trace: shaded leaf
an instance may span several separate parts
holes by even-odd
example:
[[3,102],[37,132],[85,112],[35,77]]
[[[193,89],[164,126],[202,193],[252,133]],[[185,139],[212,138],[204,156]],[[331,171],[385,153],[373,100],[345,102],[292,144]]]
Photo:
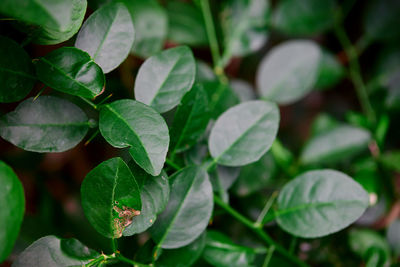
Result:
[[135,162],[147,172],[154,176],[159,175],[165,161],[169,143],[169,137],[168,128],[163,118],[153,109],[137,101],[125,99],[116,101],[110,104],[104,105],[100,111],[99,127],[101,133],[108,143],[115,147],[119,148],[130,147],[129,152]]
[[186,92],[190,90],[194,82],[196,67],[194,57],[189,47],[181,46],[166,50],[151,57],[144,62],[140,68],[136,78],[134,91],[136,100],[153,107],[155,109],[159,112],[162,113],[170,110],[180,103],[181,99]]
[[33,98],[29,98],[19,104],[15,110],[5,115],[0,118],[0,136],[16,146],[28,151],[39,152],[62,152],[72,148],[78,144],[83,139],[87,132],[89,123],[86,114],[78,107],[74,104],[58,97],[48,96],[41,96],[34,101]]
[[110,238],[117,238],[121,237],[123,232],[126,227],[133,223],[133,216],[139,216],[142,207],[140,191],[136,181],[129,168],[121,158],[113,158],[103,162],[97,166],[87,174],[81,186],[81,193],[82,205],[85,215],[94,228],[101,234]]
[[235,79],[231,79],[230,84],[230,86],[235,93],[238,97],[240,101],[240,102],[244,102],[254,100],[256,99],[256,96],[254,88],[247,82],[243,80]]
[[75,44],[76,47],[87,52],[92,58],[102,69],[104,73],[108,73],[118,67],[125,59],[128,55],[134,40],[134,30],[131,17],[125,5],[121,3],[111,3],[103,6],[92,14],[85,22],[78,34]]
[[393,250],[395,255],[398,256],[400,255],[400,220],[398,219],[396,219],[390,224],[386,232],[386,238],[392,249]]
[[400,151],[388,151],[390,152],[385,152],[379,159],[380,162],[387,168],[394,171],[399,172],[400,172]]
[[268,150],[271,146],[277,134],[279,123],[279,112],[277,107],[274,103],[257,100],[243,103],[231,108],[220,116],[211,130],[209,141],[209,149],[214,161],[222,165],[231,166],[242,166],[260,159]]
[[218,118],[222,113],[231,107],[239,103],[240,102],[238,97],[230,87],[216,81],[204,82],[203,84],[208,96],[209,102],[209,107],[211,114],[211,118],[214,119]]
[[86,52],[72,47],[63,47],[53,51],[40,59],[35,66],[39,81],[40,80],[48,86],[59,91],[70,94],[89,98],[93,98],[101,93],[105,84],[105,78],[101,69],[90,57]]
[[73,238],[68,238],[70,239],[61,239],[60,246],[61,250],[67,255],[73,258],[84,260],[94,259],[95,257],[99,256],[99,253],[87,247],[78,240]]
[[325,50],[324,50],[321,57],[321,60],[318,67],[319,71],[317,79],[315,85],[316,88],[323,88],[332,87],[336,85],[345,75],[345,69],[333,54]]
[[277,203],[278,208],[275,212],[276,219],[278,224],[281,228],[295,236],[307,238],[315,238],[331,234],[341,230],[349,225],[359,218],[364,212],[368,206],[369,199],[368,195],[364,189],[350,177],[343,173],[332,170],[316,170],[307,172],[297,177],[285,185],[278,196]]

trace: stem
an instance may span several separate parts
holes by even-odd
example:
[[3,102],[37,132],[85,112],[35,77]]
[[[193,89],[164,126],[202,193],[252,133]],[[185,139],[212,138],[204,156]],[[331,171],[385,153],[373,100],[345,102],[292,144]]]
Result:
[[169,166],[178,171],[182,169],[182,168],[171,160],[167,158],[166,159],[165,163]]
[[84,144],[86,146],[100,133],[99,129],[97,129],[92,135]]
[[271,207],[278,194],[278,191],[274,191],[268,200],[260,214],[255,223],[255,226],[261,228],[264,224],[264,219]]
[[130,259],[125,257],[120,254],[117,254],[116,258],[119,260],[132,265],[133,266],[144,267],[148,267],[152,265],[150,265],[144,264],[136,262]]
[[349,61],[349,70],[350,78],[356,90],[357,96],[359,100],[362,109],[364,113],[367,117],[369,121],[374,123],[376,119],[375,111],[373,109],[368,97],[367,90],[361,75],[361,69],[357,58],[358,56],[357,50],[355,48],[352,44],[344,29],[341,25],[335,24],[335,32],[337,37],[344,49]]
[[112,238],[111,243],[112,250],[114,253],[118,250],[118,246],[117,239]]
[[99,106],[103,104],[105,102],[114,95],[112,93],[106,97],[97,104],[97,106]]
[[270,246],[274,246],[277,251],[283,256],[295,263],[299,266],[308,266],[308,265],[300,260],[295,256],[290,253],[283,247],[277,243],[266,233],[260,228],[256,226],[255,225],[254,223],[242,215],[227,204],[223,202],[220,198],[214,195],[214,199],[215,203],[225,210],[227,212],[233,217],[252,230],[264,241]]
[[271,246],[269,249],[264,261],[263,266],[264,267],[268,267],[273,254],[275,250],[275,246]]
[[80,99],[88,104],[93,108],[97,110],[98,108],[94,103],[87,99],[83,97],[79,97]]

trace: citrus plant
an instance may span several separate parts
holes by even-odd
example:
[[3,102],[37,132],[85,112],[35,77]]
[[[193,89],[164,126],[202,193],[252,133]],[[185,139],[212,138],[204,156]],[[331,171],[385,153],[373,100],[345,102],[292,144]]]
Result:
[[[93,266],[116,265],[147,266],[356,266],[363,262],[368,266],[388,266],[400,256],[399,190],[396,186],[400,169],[397,121],[400,108],[399,77],[400,63],[398,22],[400,6],[396,0],[351,1],[285,0],[164,1],[148,0],[2,0],[0,4],[0,98],[1,106],[0,129],[2,151],[0,165],[0,262],[9,261],[14,266]],[[72,152],[78,165],[83,153],[88,153],[90,170],[60,173],[57,158]],[[47,176],[41,166],[47,162],[47,168],[64,177],[62,185],[48,186],[55,180],[31,176]],[[73,183],[78,188],[62,200],[57,199],[55,191],[70,187]],[[39,204],[32,203],[32,182],[41,187]],[[361,24],[356,30],[350,27],[355,20]],[[61,211],[53,206],[62,203]],[[38,211],[32,215],[32,204]]]

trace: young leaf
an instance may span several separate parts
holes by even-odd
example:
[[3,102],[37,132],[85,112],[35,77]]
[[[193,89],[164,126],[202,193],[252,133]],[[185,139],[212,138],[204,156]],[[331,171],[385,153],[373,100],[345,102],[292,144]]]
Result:
[[254,250],[250,248],[238,245],[231,241],[228,237],[221,233],[216,231],[207,231],[207,235],[206,246],[203,253],[203,257],[207,262],[213,266],[224,267],[238,266],[249,267],[254,265],[252,264],[255,258],[256,254]]
[[318,76],[314,87],[321,89],[334,86],[344,77],[345,73],[345,69],[332,53],[328,52],[329,51],[324,50],[322,54],[318,69]]
[[12,251],[15,242],[18,236],[24,213],[25,207],[24,191],[21,183],[16,175],[10,167],[2,161],[0,161],[0,182],[2,189],[0,192],[0,223],[1,227],[0,230],[0,263],[4,261]]
[[315,83],[318,73],[318,68],[320,61],[320,49],[318,45],[312,41],[300,40],[288,41],[275,47],[262,59],[256,75],[256,80],[258,89],[262,97],[283,104],[289,104],[298,100],[311,91]]
[[37,25],[39,28],[34,30],[32,34],[33,42],[46,45],[61,43],[69,39],[78,32],[85,15],[87,4],[87,0],[72,0],[68,1],[60,0],[54,0],[50,1],[46,0],[27,0],[23,1],[7,0],[2,0],[0,4],[0,13],[17,19],[25,23]]
[[14,41],[6,37],[0,36],[0,78],[2,85],[0,88],[0,102],[15,102],[24,98],[31,90],[35,82],[36,78],[34,75],[34,70],[28,54]]
[[143,58],[149,57],[162,50],[163,45],[167,34],[168,23],[166,11],[160,5],[157,0],[118,0],[126,5],[131,15],[135,29],[135,42],[130,52]]
[[142,207],[140,191],[136,181],[129,168],[121,158],[113,158],[103,162],[89,172],[82,183],[81,188],[82,207],[87,218],[94,228],[101,234],[110,238],[118,238],[122,236],[124,229],[132,223],[134,216],[138,216]]
[[134,90],[136,100],[153,107],[155,109],[159,112],[163,113],[170,110],[180,103],[181,99],[186,92],[190,90],[194,82],[196,67],[194,57],[189,47],[181,46],[166,50],[153,56],[146,60],[140,68],[136,78]]
[[204,232],[195,240],[189,244],[183,247],[176,249],[162,249],[162,253],[156,262],[156,267],[173,267],[182,266],[180,267],[190,266],[198,260],[202,254],[206,243],[206,236]]
[[301,162],[304,164],[311,164],[334,163],[341,161],[357,154],[363,150],[366,149],[371,138],[370,134],[367,130],[349,125],[341,125],[329,131],[323,132],[323,133],[312,138],[305,146],[301,155]]
[[188,92],[184,96],[176,111],[171,130],[171,151],[176,152],[181,152],[188,149],[200,139],[206,130],[210,117],[207,94],[201,84],[197,84]]
[[[37,240],[22,252],[18,257],[13,264],[14,267],[39,266],[82,266],[90,261],[87,259],[80,259],[69,255],[62,250],[61,246],[62,240],[54,236],[46,236]],[[86,246],[84,250],[89,250]]]
[[167,174],[163,171],[156,177],[149,175],[138,166],[131,161],[128,165],[130,166],[134,176],[138,182],[140,191],[142,206],[141,215],[134,217],[131,224],[124,229],[123,234],[125,236],[130,236],[139,233],[143,232],[153,225],[156,220],[158,214],[162,212],[167,204],[169,197],[170,191]]
[[76,47],[89,53],[92,58],[102,69],[104,73],[108,73],[118,67],[125,59],[128,55],[134,40],[134,30],[131,17],[125,5],[121,3],[111,3],[101,7],[101,8],[96,11],[86,20],[78,34],[75,44]]
[[330,0],[321,1],[317,0],[304,0],[300,1],[292,0],[284,0],[279,2],[272,16],[272,23],[278,30],[290,35],[309,35],[321,33],[332,27],[334,23],[336,11],[336,0]]
[[101,69],[90,57],[86,52],[72,47],[63,47],[53,51],[40,59],[35,65],[38,79],[53,89],[66,93],[89,98],[94,98],[102,92],[105,82],[105,78]]
[[153,238],[162,248],[179,248],[187,245],[200,236],[207,226],[213,209],[213,198],[212,187],[207,174],[202,168],[194,166],[190,166],[183,169],[171,176],[169,180],[172,193],[166,208],[161,214],[156,222],[150,230]]
[[14,111],[0,117],[0,136],[16,146],[28,151],[39,152],[62,152],[72,148],[78,144],[84,137],[88,130],[88,119],[85,113],[78,107],[74,104],[66,100],[57,97],[49,96],[41,96],[35,100],[29,98],[19,104]]
[[168,39],[179,44],[184,44],[194,46],[208,45],[208,40],[206,30],[205,31],[204,19],[199,9],[192,5],[188,3],[178,1],[170,1],[167,3],[168,25]]
[[221,115],[216,122],[211,131],[209,141],[209,149],[211,155],[218,164],[229,166],[242,166],[258,160],[269,150],[277,134],[279,123],[279,109],[274,103],[257,100],[243,103],[231,108]]
[[279,195],[277,201],[278,208],[275,212],[277,222],[280,227],[293,235],[306,238],[315,238],[331,234],[341,230],[349,225],[359,218],[364,212],[368,206],[369,200],[367,192],[357,183],[350,177],[343,173],[332,170],[317,170],[307,172],[297,177],[284,186]]
[[104,106],[100,111],[99,127],[101,133],[108,143],[115,147],[119,148],[130,147],[129,152],[137,164],[150,174],[154,176],[159,175],[165,161],[169,143],[169,137],[168,128],[163,118],[153,109],[137,101],[125,99],[113,102]]

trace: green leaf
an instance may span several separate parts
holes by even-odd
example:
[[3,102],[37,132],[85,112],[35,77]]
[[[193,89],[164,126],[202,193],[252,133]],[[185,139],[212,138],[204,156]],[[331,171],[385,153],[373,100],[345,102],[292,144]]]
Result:
[[34,100],[33,98],[29,98],[19,104],[14,111],[0,117],[0,136],[16,146],[28,151],[39,152],[62,152],[74,147],[83,139],[87,132],[89,123],[86,114],[78,107],[74,104],[66,100],[57,97],[49,96],[42,96]]
[[166,8],[168,16],[168,39],[179,44],[185,44],[193,46],[200,46],[208,44],[208,40],[206,30],[205,31],[204,19],[200,10],[191,4],[178,1],[169,1]]
[[190,91],[185,94],[175,114],[171,130],[171,151],[176,152],[181,152],[193,146],[203,135],[207,127],[210,117],[207,94],[201,84],[196,84]]
[[56,90],[70,94],[89,98],[93,98],[101,93],[105,84],[105,78],[101,69],[90,57],[86,52],[72,47],[63,47],[53,51],[40,59],[35,65],[37,74],[39,79],[48,86]]
[[2,189],[0,192],[0,226],[1,224],[0,233],[0,263],[4,261],[12,251],[15,242],[18,236],[25,209],[25,202],[23,186],[16,175],[10,167],[2,161],[0,161],[0,182]]
[[102,69],[104,73],[108,73],[118,67],[125,59],[128,55],[134,40],[134,30],[131,17],[125,5],[121,3],[111,3],[101,7],[101,8],[96,11],[86,20],[78,34],[75,44],[76,47],[89,53],[92,58]]
[[145,172],[138,166],[131,161],[128,165],[130,166],[133,174],[137,181],[139,185],[142,205],[141,215],[133,218],[132,224],[125,228],[123,232],[123,236],[130,236],[139,233],[143,232],[153,225],[156,220],[158,214],[162,212],[165,208],[167,204],[169,197],[170,191],[167,174],[164,171],[159,175],[155,177],[150,175]]
[[[349,243],[351,248],[356,254],[362,258],[367,261],[367,267],[372,266],[389,266],[390,256],[390,249],[389,245],[385,239],[377,233],[371,230],[367,229],[359,229],[355,230],[352,230],[349,235]],[[370,265],[368,264],[373,262],[377,263]]]
[[200,83],[210,81],[216,81],[217,79],[217,78],[213,70],[208,64],[203,61],[196,59],[196,67],[197,71],[196,72],[196,76],[195,81]]
[[78,240],[73,238],[68,238],[70,239],[61,239],[60,246],[61,250],[67,255],[73,258],[79,259],[82,260],[87,260],[96,258],[99,254],[99,253],[87,247]]
[[366,149],[371,138],[371,133],[364,129],[344,124],[311,138],[304,148],[301,155],[301,162],[304,164],[312,164],[335,163],[349,158],[357,154]]
[[137,164],[150,174],[154,176],[159,175],[165,161],[169,143],[169,137],[168,128],[163,118],[153,109],[137,101],[125,99],[113,102],[104,106],[100,111],[99,127],[101,133],[108,143],[115,147],[119,148],[130,147],[129,152]]
[[238,97],[240,101],[240,102],[244,102],[254,100],[257,98],[255,92],[254,88],[247,82],[243,80],[235,79],[231,79],[230,82],[230,86],[235,93]]
[[386,234],[386,238],[392,249],[397,257],[400,255],[400,221],[398,218],[391,223],[387,229]]
[[273,158],[270,153],[266,153],[261,159],[253,163],[248,165],[241,168],[239,176],[232,189],[236,194],[243,197],[251,194],[262,189],[266,186],[272,183],[272,179],[277,169]]
[[314,87],[322,89],[335,86],[345,75],[345,69],[341,63],[337,59],[333,54],[325,50],[324,49],[321,58],[318,69],[318,76]]
[[207,262],[213,266],[220,267],[249,267],[254,265],[252,264],[254,260],[256,255],[254,250],[250,248],[238,245],[231,241],[228,237],[221,233],[216,231],[207,231],[207,237],[206,246],[203,253],[203,257]]
[[224,35],[224,40],[225,50],[224,54],[225,64],[233,56],[245,56],[260,49],[266,42],[268,37],[267,27],[269,12],[269,1],[263,0],[229,0],[224,8],[223,15],[221,16]]
[[222,113],[231,107],[239,103],[240,102],[238,97],[230,87],[216,81],[207,82],[203,83],[205,89],[207,93],[209,101],[209,109],[211,112],[211,118],[214,119],[218,118]]
[[194,263],[199,259],[203,252],[206,242],[206,236],[204,233],[191,243],[183,247],[176,249],[162,249],[162,253],[156,262],[156,267],[185,267],[190,266]]
[[327,30],[333,26],[337,7],[335,0],[327,0],[323,1],[315,0],[304,0],[300,1],[292,0],[284,0],[279,2],[272,16],[272,23],[276,29],[289,35],[311,35],[321,33]]
[[0,88],[0,102],[15,102],[24,98],[32,89],[36,79],[30,57],[17,43],[10,39],[2,36],[0,36],[0,80],[2,81],[2,85]]
[[153,238],[162,248],[179,248],[187,245],[200,236],[207,226],[213,209],[213,198],[212,187],[207,174],[202,168],[194,166],[190,166],[183,169],[171,176],[169,180],[172,193],[166,208],[161,214],[156,222],[150,230]]
[[69,39],[78,32],[85,15],[87,4],[87,0],[72,0],[68,1],[60,0],[2,0],[0,4],[0,13],[9,16],[26,23],[40,26],[29,33],[35,43],[47,45],[60,43]]
[[219,117],[211,131],[209,139],[209,149],[214,161],[222,165],[231,166],[242,166],[259,160],[270,148],[277,134],[279,123],[279,111],[277,106],[273,103],[259,100],[245,102],[229,109]]
[[300,99],[312,90],[318,75],[318,68],[321,54],[319,46],[315,42],[304,40],[299,40],[295,41],[288,41],[275,47],[262,59],[256,75],[256,80],[258,89],[262,97],[283,104],[289,104]]
[[140,68],[136,78],[134,90],[136,100],[153,107],[159,112],[162,113],[170,110],[180,103],[181,99],[186,92],[190,90],[194,82],[196,67],[195,61],[191,50],[186,46],[181,46],[169,49],[155,55],[146,60]]
[[113,158],[103,162],[97,166],[87,174],[81,186],[81,191],[82,207],[87,218],[92,225],[98,232],[106,237],[113,238],[120,238],[125,228],[133,222],[133,217],[140,215],[140,211],[142,207],[140,192],[136,181],[129,168],[121,158]]
[[217,194],[222,198],[224,202],[228,203],[229,201],[229,196],[228,191],[229,189],[237,179],[239,176],[240,168],[236,167],[217,166],[217,167],[214,171],[209,173],[210,175],[210,180],[212,184],[213,190],[216,194]]
[[13,267],[40,266],[81,266],[89,262],[88,260],[79,259],[71,256],[64,252],[61,248],[61,244],[62,240],[54,236],[46,236],[37,240],[22,252],[18,257],[13,264]]
[[343,173],[332,170],[317,170],[307,172],[297,177],[284,186],[279,195],[277,201],[278,208],[275,212],[276,219],[279,226],[286,231],[296,236],[306,238],[315,238],[331,234],[341,230],[349,225],[359,218],[364,212],[368,206],[369,199],[366,191],[350,177]]
[[388,151],[390,152],[385,152],[379,159],[380,162],[387,168],[394,171],[399,172],[400,172],[400,151]]
[[367,34],[369,38],[377,40],[395,40],[400,37],[400,33],[397,26],[400,22],[400,18],[398,15],[400,12],[400,5],[399,1],[395,0],[374,0],[370,1],[369,0],[364,19],[364,27]]
[[144,58],[151,56],[160,51],[161,51],[167,34],[168,25],[166,12],[157,0],[118,0],[124,3],[127,7],[131,15],[136,32],[135,33],[135,42],[130,52]]

